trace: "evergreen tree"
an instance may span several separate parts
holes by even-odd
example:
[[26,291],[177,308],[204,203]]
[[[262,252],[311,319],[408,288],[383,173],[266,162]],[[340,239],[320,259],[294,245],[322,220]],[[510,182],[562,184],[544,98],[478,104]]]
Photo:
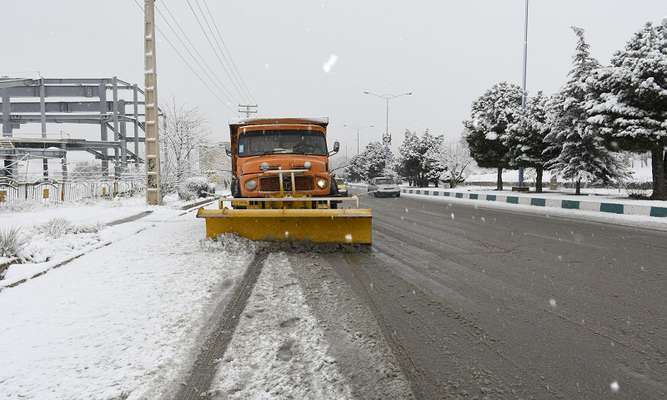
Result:
[[622,162],[618,156],[611,153],[606,147],[603,139],[588,121],[588,117],[586,109],[587,91],[586,81],[600,64],[590,54],[590,47],[584,37],[584,32],[582,28],[572,27],[578,40],[571,70],[568,75],[568,80],[555,97],[550,108],[550,119],[552,130],[545,138],[549,145],[544,154],[558,154],[558,156],[546,163],[546,168],[551,169],[561,174],[564,178],[574,180],[576,184],[576,194],[580,194],[581,181],[608,183],[627,176]]
[[418,151],[419,143],[419,139],[417,135],[406,129],[405,135],[398,152],[398,158],[396,166],[396,171],[398,175],[406,179],[410,186],[417,185],[415,171],[419,170],[420,160]]
[[539,92],[536,96],[529,98],[526,105],[526,109],[519,112],[517,121],[508,126],[505,144],[508,149],[509,164],[513,167],[523,167],[534,168],[536,172],[536,192],[542,192],[542,180],[545,163],[552,158],[551,153],[545,151],[548,146],[545,141],[545,137],[550,131],[550,127],[547,121],[547,111],[550,98]]
[[517,117],[521,106],[522,94],[521,87],[504,81],[495,85],[473,103],[471,111],[471,119],[463,122],[467,132],[465,138],[468,144],[471,155],[480,167],[487,168],[497,168],[498,173],[497,190],[503,190],[502,169],[510,166],[508,149],[505,143],[506,130],[509,125],[517,121]]
[[430,182],[437,186],[441,175],[445,168],[442,159],[441,153],[444,142],[444,136],[440,135],[436,136],[430,134],[428,128],[421,137],[416,134],[412,133],[408,130],[399,150],[399,156],[397,164],[397,172],[411,184],[424,187],[428,186]]
[[587,108],[590,117],[588,121],[596,126],[609,145],[628,151],[642,153],[650,151],[652,158],[653,188],[652,198],[656,199],[667,200],[667,156],[665,150],[667,140],[667,18],[657,25],[648,23],[629,40],[624,49],[613,56],[609,67],[596,70],[588,81],[589,97]]
[[346,174],[351,181],[366,181],[379,176],[383,176],[387,168],[391,168],[393,164],[393,155],[389,149],[379,142],[371,142],[366,147],[362,153],[357,155],[351,159],[345,170]]

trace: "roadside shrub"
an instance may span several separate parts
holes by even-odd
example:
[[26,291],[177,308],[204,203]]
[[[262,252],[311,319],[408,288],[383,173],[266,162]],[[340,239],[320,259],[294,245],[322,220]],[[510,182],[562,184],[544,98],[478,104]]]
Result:
[[53,218],[48,221],[40,225],[36,226],[36,233],[44,235],[51,238],[58,238],[66,234],[71,227],[71,223],[67,220],[63,218]]
[[201,198],[208,197],[211,193],[215,191],[215,188],[210,184],[206,178],[202,177],[193,177],[187,179],[178,187],[178,191],[179,199],[184,200],[191,200],[197,198]]
[[649,200],[652,192],[652,182],[627,182],[625,185],[625,189],[630,199],[641,200]]
[[16,227],[5,230],[0,230],[0,257],[16,257],[20,249],[25,245],[25,241],[21,233],[21,229]]
[[45,223],[37,226],[35,228],[36,233],[41,234],[50,238],[59,238],[67,234],[91,234],[98,233],[101,228],[101,224],[86,224],[76,225],[63,218],[54,218]]

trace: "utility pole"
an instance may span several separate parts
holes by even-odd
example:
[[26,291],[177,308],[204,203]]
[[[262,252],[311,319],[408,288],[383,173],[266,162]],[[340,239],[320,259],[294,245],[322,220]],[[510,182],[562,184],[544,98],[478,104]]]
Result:
[[238,112],[244,114],[246,114],[246,118],[250,118],[251,113],[252,114],[257,114],[258,110],[258,105],[256,104],[239,104],[238,107],[239,107]]
[[360,133],[361,129],[372,128],[376,127],[373,125],[358,126],[354,127],[354,126],[347,124],[342,125],[347,128],[351,128],[356,129],[356,144],[357,150],[356,155],[360,155]]
[[[528,41],[528,31],[529,9],[529,0],[525,0],[525,7],[524,30],[524,37],[523,60],[523,65],[522,88],[522,109],[524,113],[527,105],[527,63]],[[524,168],[519,166],[518,173],[518,184],[519,188],[524,188]]]
[[158,119],[159,115],[157,91],[156,56],[155,29],[155,0],[145,0],[144,6],[145,26],[145,123],[145,149],[147,182],[146,189],[146,197],[148,205],[157,205],[161,203],[160,182],[160,164],[159,131]]

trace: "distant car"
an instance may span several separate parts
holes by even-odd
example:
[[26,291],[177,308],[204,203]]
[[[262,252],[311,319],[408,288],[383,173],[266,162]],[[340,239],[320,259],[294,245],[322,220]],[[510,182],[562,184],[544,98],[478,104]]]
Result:
[[373,194],[376,197],[400,197],[400,189],[397,182],[393,178],[389,177],[377,177],[370,180],[368,187],[368,192]]
[[347,197],[349,196],[349,192],[347,184],[342,178],[336,178],[335,180],[337,188],[339,195],[344,196],[342,197]]

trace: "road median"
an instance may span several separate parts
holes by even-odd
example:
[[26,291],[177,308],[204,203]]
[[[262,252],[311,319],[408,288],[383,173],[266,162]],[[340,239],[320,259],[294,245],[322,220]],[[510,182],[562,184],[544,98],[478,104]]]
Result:
[[546,209],[557,209],[573,211],[584,211],[605,214],[613,214],[661,218],[667,217],[667,204],[661,206],[658,201],[640,201],[620,199],[597,199],[581,196],[582,197],[564,195],[560,196],[552,193],[534,194],[499,192],[491,193],[483,191],[470,191],[434,188],[413,188],[401,187],[401,193],[409,195],[440,197],[481,202],[487,202],[502,203],[510,205],[521,205],[535,207],[542,207]]

